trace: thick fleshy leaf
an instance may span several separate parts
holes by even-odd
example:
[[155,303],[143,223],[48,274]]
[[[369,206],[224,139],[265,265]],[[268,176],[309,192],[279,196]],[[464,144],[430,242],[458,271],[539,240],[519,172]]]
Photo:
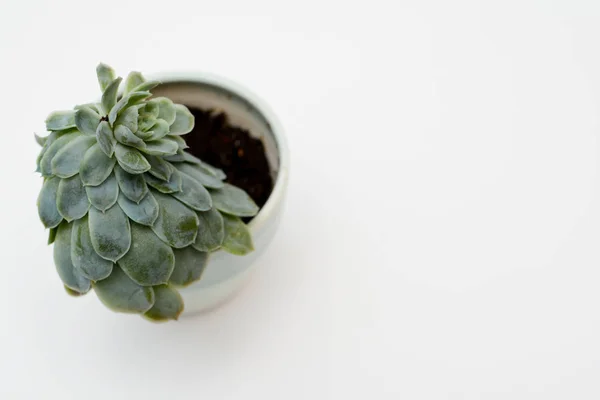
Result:
[[224,188],[218,189],[211,189],[210,192],[215,208],[226,213],[237,216],[250,217],[256,215],[259,210],[259,208],[248,194],[241,189],[229,184],[225,184]]
[[43,156],[45,155],[45,153],[52,144],[60,137],[65,135],[64,131],[60,132],[61,131],[52,131],[49,135],[44,138],[42,138],[44,141],[42,148],[37,158],[36,163],[36,164],[38,168],[38,172],[41,172],[40,164]]
[[117,201],[119,193],[118,184],[115,176],[112,173],[104,182],[97,186],[86,186],[86,193],[91,204],[100,211],[105,211],[113,206]]
[[87,213],[90,206],[85,189],[79,175],[76,175],[72,177],[60,180],[57,192],[57,208],[60,214],[68,221],[76,220],[83,217]]
[[175,261],[173,251],[167,244],[160,240],[154,232],[148,227],[133,223],[131,227],[132,242],[133,244],[128,252],[119,260],[118,264],[131,279],[142,286],[152,286],[162,284],[167,282],[174,268]]
[[96,133],[96,137],[99,145],[101,149],[108,157],[112,157],[114,153],[117,142],[114,136],[112,129],[107,121],[102,121],[99,125]]
[[143,152],[147,154],[161,156],[169,155],[173,155],[177,153],[178,147],[177,143],[170,139],[163,138],[163,139],[147,142],[145,148],[139,149]]
[[220,169],[210,165],[202,161],[198,158],[189,153],[185,152],[183,154],[183,161],[197,165],[201,168],[207,173],[212,175],[219,179],[223,180],[226,178],[226,174]]
[[190,246],[189,247],[174,250],[175,258],[175,267],[168,282],[177,286],[184,287],[200,279],[208,261],[208,253],[199,251]]
[[96,69],[98,80],[100,88],[103,93],[106,89],[115,78],[116,76],[115,71],[109,66],[100,62]]
[[75,116],[75,123],[78,129],[83,133],[89,135],[95,135],[98,127],[100,123],[101,116],[95,111],[88,107],[82,107],[76,111]]
[[199,220],[200,222],[197,236],[195,242],[191,245],[199,251],[210,252],[217,250],[223,243],[225,235],[223,216],[214,208],[208,211],[198,213]]
[[159,192],[153,191],[152,193],[156,199],[159,205],[159,215],[152,228],[157,236],[172,247],[181,248],[191,245],[195,241],[199,224],[199,220],[197,214],[192,210],[171,196],[163,194]]
[[181,172],[182,186],[180,191],[173,194],[173,196],[183,203],[198,211],[206,211],[211,209],[212,205],[211,194],[200,183],[185,173]]
[[73,222],[73,226],[71,238],[71,257],[73,265],[86,277],[92,281],[96,281],[104,279],[110,275],[113,268],[113,263],[100,257],[93,248],[89,228],[88,217],[86,216]]
[[160,82],[155,80],[151,81],[147,81],[140,84],[131,91],[136,92],[150,91],[151,90],[160,84]]
[[142,138],[146,139],[152,136],[150,130],[154,124],[156,124],[157,120],[155,116],[148,114],[144,113],[139,115],[138,120],[138,130],[135,134]]
[[82,136],[79,132],[71,132],[61,136],[52,142],[49,146],[45,151],[43,156],[40,161],[40,170],[43,176],[48,176],[52,174],[52,160],[60,150],[70,142],[75,139]]
[[144,114],[147,114],[151,116],[156,119],[159,115],[160,109],[158,101],[157,103],[154,99],[150,99],[145,105],[143,110]]
[[180,104],[174,105],[176,112],[176,116],[174,121],[169,128],[170,134],[175,135],[183,135],[191,132],[194,126],[194,117],[188,109],[188,108]]
[[222,245],[222,249],[234,255],[246,255],[254,250],[252,238],[250,233],[247,227],[240,218],[226,214],[222,214],[224,222],[225,232],[225,237]]
[[159,107],[159,113],[158,117],[166,121],[169,126],[175,121],[176,115],[176,111],[174,103],[169,98],[163,97],[158,97],[153,99],[153,102],[157,103]]
[[80,297],[84,295],[84,294],[77,292],[69,288],[65,285],[63,285],[64,288],[66,293],[70,296],[75,297]]
[[38,144],[39,145],[43,147],[45,145],[47,138],[48,137],[44,137],[38,136],[38,135],[34,133],[34,135],[35,139]]
[[47,117],[46,121],[46,129],[50,131],[56,131],[68,129],[76,126],[75,121],[75,110],[66,110],[64,111],[57,111],[52,113]]
[[126,78],[125,83],[124,93],[127,94],[135,90],[132,89],[134,89],[140,85],[145,82],[145,80],[141,73],[136,71],[131,71]]
[[142,148],[147,147],[143,140],[136,136],[132,132],[129,128],[124,125],[117,125],[114,131],[114,134],[117,141],[124,145],[131,146],[138,148]]
[[118,116],[115,122],[116,126],[122,125],[128,128],[130,131],[135,133],[138,129],[138,108],[134,107],[129,107]]
[[168,285],[160,285],[153,288],[155,295],[155,301],[153,307],[142,315],[146,318],[155,322],[165,322],[169,320],[177,320],[183,311],[184,307],[183,299],[176,289],[172,288]]
[[82,135],[70,141],[59,150],[51,162],[52,172],[53,174],[62,178],[68,178],[78,173],[85,154],[92,145],[96,143],[95,137]]
[[91,287],[91,282],[73,265],[71,257],[71,237],[73,224],[63,223],[59,227],[55,240],[54,247],[54,261],[59,276],[66,287],[79,293],[83,294],[88,292]]
[[110,112],[115,105],[117,101],[118,91],[119,86],[123,78],[119,77],[111,82],[102,95],[101,104],[105,115]]
[[208,188],[215,189],[224,188],[224,182],[208,172],[200,166],[187,163],[179,163],[174,166],[180,171],[187,174],[196,180],[204,186]]
[[134,174],[140,174],[150,170],[151,166],[144,156],[137,150],[128,146],[124,146],[118,143],[115,149],[115,155],[120,166],[127,172]]
[[74,108],[76,111],[83,108],[89,108],[93,111],[99,114],[100,113],[99,104],[97,103],[86,103],[84,104],[76,105]]
[[157,178],[150,174],[144,174],[145,181],[149,185],[160,192],[165,193],[173,193],[181,191],[182,185],[182,181],[181,174],[177,170],[173,170],[171,175],[168,181],[160,180],[162,179]]
[[108,117],[110,123],[114,124],[118,116],[121,112],[123,110],[138,103],[138,102],[147,98],[151,96],[151,93],[146,91],[147,92],[132,92],[124,96],[120,99],[110,111]]
[[55,241],[58,229],[56,226],[55,228],[53,228],[49,229],[48,245],[50,245],[54,243]]
[[99,144],[97,143],[88,149],[83,158],[80,168],[80,174],[83,184],[89,186],[95,186],[99,185],[106,180],[111,173],[116,163],[116,159],[108,157],[101,149]]
[[95,208],[89,209],[89,225],[92,244],[96,252],[103,258],[115,262],[119,260],[129,249],[131,245],[131,233],[129,219],[118,205],[115,205],[103,213]]
[[130,219],[140,224],[148,226],[152,226],[158,217],[159,207],[157,202],[151,193],[147,193],[145,197],[138,203],[130,200],[122,194],[119,194],[118,203],[121,208]]
[[115,267],[109,277],[94,284],[94,289],[98,297],[104,305],[113,311],[127,313],[143,313],[149,310],[155,302],[154,290],[150,287],[143,287],[137,284],[122,271],[121,268]]
[[53,228],[59,225],[63,218],[61,214],[58,212],[57,205],[57,191],[60,183],[60,179],[56,177],[50,177],[45,180],[37,200],[38,210],[40,219],[46,228]]
[[176,153],[176,154],[169,156],[165,156],[163,157],[165,160],[173,163],[178,162],[184,162],[185,160],[185,152],[179,149],[178,150]]
[[148,192],[148,189],[143,175],[139,175],[129,174],[117,165],[114,170],[120,190],[129,200],[139,203],[144,198]]
[[154,125],[149,129],[149,136],[145,140],[149,141],[153,141],[161,139],[166,136],[169,132],[169,126],[165,120],[161,119],[157,119]]
[[180,136],[168,135],[167,138],[168,138],[175,141],[178,145],[179,150],[184,150],[188,148],[190,148],[189,147],[184,139]]
[[174,168],[171,164],[159,157],[148,155],[146,157],[151,166],[149,173],[160,179],[165,180],[169,180],[169,179],[173,172]]

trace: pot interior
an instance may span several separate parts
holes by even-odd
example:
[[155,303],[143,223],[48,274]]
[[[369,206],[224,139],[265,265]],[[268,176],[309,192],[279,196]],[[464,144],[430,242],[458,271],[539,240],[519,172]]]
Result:
[[224,113],[228,118],[230,124],[248,131],[252,137],[260,139],[264,146],[272,180],[276,183],[280,166],[279,153],[276,139],[269,123],[260,111],[246,99],[233,92],[221,87],[208,83],[192,81],[167,81],[153,89],[153,95],[167,97],[176,102],[190,107]]

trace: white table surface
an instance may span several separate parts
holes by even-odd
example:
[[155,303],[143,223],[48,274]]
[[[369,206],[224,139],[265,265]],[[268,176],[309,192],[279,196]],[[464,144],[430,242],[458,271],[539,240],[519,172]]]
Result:
[[[0,13],[2,182],[0,243],[2,271],[0,339],[0,399],[475,399],[599,399],[600,395],[600,211],[598,176],[600,117],[600,4],[596,1],[309,1],[147,1],[143,3],[3,0]],[[98,93],[93,70],[100,60],[114,66],[122,75],[133,69],[149,72],[178,69],[210,71],[237,80],[267,100],[285,123],[292,152],[292,171],[288,205],[280,232],[265,258],[263,267],[236,300],[208,316],[161,325],[107,311],[93,295],[74,300],[64,293],[34,204],[42,181],[33,171],[37,149],[33,137],[50,111],[95,99]]]

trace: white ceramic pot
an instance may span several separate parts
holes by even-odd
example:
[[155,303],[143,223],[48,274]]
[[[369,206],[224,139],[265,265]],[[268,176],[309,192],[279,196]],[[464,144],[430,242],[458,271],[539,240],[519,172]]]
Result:
[[235,83],[213,75],[177,72],[157,74],[151,78],[160,80],[163,84],[153,90],[153,95],[169,97],[175,102],[193,107],[223,111],[229,118],[231,124],[248,130],[253,137],[259,138],[263,141],[274,184],[273,190],[268,200],[257,215],[249,224],[255,247],[255,251],[245,256],[237,256],[221,251],[213,252],[200,280],[180,291],[185,303],[185,307],[182,317],[209,310],[225,302],[240,290],[249,277],[260,265],[262,256],[268,247],[277,230],[282,212],[288,183],[289,165],[289,152],[281,124],[266,104],[251,92]]

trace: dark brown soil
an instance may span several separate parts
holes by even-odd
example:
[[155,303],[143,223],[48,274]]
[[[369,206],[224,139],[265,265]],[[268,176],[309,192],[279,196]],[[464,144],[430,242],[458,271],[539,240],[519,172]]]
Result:
[[206,162],[223,170],[227,176],[227,182],[244,190],[249,194],[260,208],[264,205],[272,192],[273,184],[262,141],[251,137],[249,132],[238,127],[230,125],[226,116],[222,113],[218,114],[210,110],[202,110],[188,107],[195,118],[195,125],[193,130],[184,137],[189,147],[186,151]]

